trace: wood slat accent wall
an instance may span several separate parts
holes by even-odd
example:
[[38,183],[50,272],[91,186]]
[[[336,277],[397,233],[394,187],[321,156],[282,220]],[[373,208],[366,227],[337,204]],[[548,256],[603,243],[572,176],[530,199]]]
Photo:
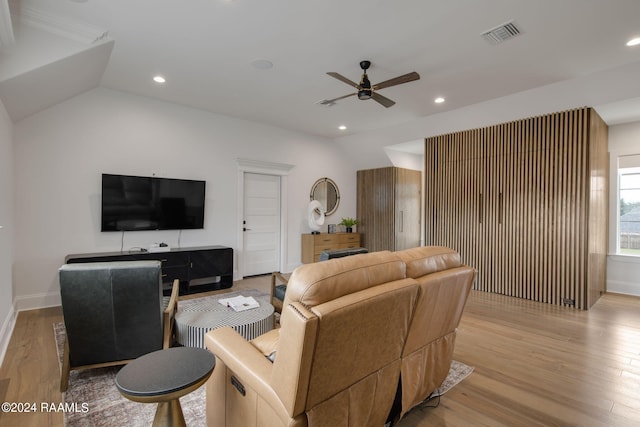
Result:
[[459,251],[464,262],[479,269],[475,289],[559,305],[568,304],[583,309],[589,308],[605,290],[606,270],[608,178],[607,126],[592,108],[583,108],[487,127],[427,138],[425,142],[425,244],[448,246]]

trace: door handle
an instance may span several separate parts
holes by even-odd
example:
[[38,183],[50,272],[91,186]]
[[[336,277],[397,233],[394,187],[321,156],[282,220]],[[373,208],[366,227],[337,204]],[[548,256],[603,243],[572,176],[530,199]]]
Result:
[[244,227],[243,226],[243,231],[251,231],[251,229]]

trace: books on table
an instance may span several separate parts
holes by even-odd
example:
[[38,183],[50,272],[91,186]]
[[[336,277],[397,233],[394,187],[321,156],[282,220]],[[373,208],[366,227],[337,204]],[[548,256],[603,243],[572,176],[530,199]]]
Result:
[[237,312],[258,308],[259,304],[254,298],[250,296],[246,297],[241,295],[235,297],[229,298],[223,298],[218,300],[219,303],[223,305],[231,308]]

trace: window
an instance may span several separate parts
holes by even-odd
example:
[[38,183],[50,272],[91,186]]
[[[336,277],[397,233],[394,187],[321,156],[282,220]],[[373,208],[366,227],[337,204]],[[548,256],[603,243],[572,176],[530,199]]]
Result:
[[618,238],[620,254],[640,256],[640,156],[626,156],[620,158],[619,169],[619,209],[618,213],[619,225],[619,234]]

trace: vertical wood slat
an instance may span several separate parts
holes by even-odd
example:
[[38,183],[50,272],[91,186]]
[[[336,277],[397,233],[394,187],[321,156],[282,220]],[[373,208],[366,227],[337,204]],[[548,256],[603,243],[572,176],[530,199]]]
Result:
[[[578,197],[576,202],[580,208],[576,215],[576,226],[577,232],[581,235],[585,235],[586,231],[586,223],[588,216],[587,207],[585,203],[588,198],[585,193],[588,188],[588,181],[585,174],[588,169],[586,161],[586,150],[581,147],[577,147],[575,154],[576,169],[582,173],[576,174],[576,192]],[[585,245],[587,239],[577,239],[576,248],[576,256],[577,274],[576,279],[578,283],[586,283],[587,278],[586,271],[587,266],[585,255],[588,249]],[[585,114],[580,116],[576,125],[579,132],[579,139],[581,140],[588,137],[588,133],[586,130],[588,120]],[[588,306],[590,306],[585,298],[587,290],[579,286],[576,290],[576,301],[581,301]]]
[[557,222],[559,215],[559,211],[558,207],[559,203],[559,184],[558,180],[559,154],[560,137],[559,133],[560,127],[560,114],[553,115],[552,135],[551,133],[552,140],[551,167],[551,177],[552,181],[551,194],[553,197],[551,201],[552,205],[551,227],[552,234],[551,243],[549,247],[551,255],[552,266],[551,271],[549,291],[550,293],[548,303],[557,304],[557,286],[558,264],[560,260],[557,250],[559,228]]
[[489,127],[425,138],[425,181],[426,244],[444,245],[460,251],[462,261],[479,269],[475,289],[561,305],[573,301],[578,308],[588,309],[604,290],[606,274],[607,178],[606,125],[591,108],[582,108]]

